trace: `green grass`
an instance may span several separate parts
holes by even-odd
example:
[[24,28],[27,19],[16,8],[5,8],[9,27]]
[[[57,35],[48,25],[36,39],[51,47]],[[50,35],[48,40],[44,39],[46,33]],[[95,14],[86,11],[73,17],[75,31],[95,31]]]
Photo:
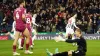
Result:
[[[75,51],[76,47],[73,47],[72,44],[67,43],[63,42],[56,42],[53,40],[36,40],[35,43],[34,49],[31,51],[35,52],[31,55],[26,55],[24,54],[24,50],[16,50],[21,53],[21,56],[48,56],[46,54],[46,50],[47,48],[52,52],[54,53],[54,51],[57,47],[59,50],[59,52],[68,51],[69,50],[73,50],[74,49]],[[87,43],[87,50],[88,48],[87,55],[85,56],[100,56],[100,40],[88,40]],[[0,41],[0,56],[13,56],[12,53],[12,46],[13,40],[8,40],[6,41]]]

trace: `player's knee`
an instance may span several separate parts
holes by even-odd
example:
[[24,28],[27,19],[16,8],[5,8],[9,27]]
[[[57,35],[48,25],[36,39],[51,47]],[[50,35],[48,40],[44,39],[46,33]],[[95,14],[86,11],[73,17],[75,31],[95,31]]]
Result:
[[68,56],[72,56],[72,51],[68,51]]
[[26,36],[24,37],[29,37],[30,35],[30,34],[27,28],[26,28],[24,32],[22,33]]
[[28,34],[27,33],[26,38],[30,38],[30,35]]
[[16,39],[15,41],[14,39],[13,45],[16,45],[17,43]]

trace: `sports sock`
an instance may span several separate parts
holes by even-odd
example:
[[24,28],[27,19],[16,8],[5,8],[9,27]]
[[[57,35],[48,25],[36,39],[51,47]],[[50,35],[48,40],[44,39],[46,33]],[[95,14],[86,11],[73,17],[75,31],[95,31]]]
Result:
[[16,52],[16,45],[13,45],[13,52]]
[[22,48],[24,44],[24,40],[26,39],[22,38],[21,41],[21,46]]
[[32,45],[32,38],[30,36],[30,45]]
[[29,48],[29,44],[26,44],[26,50],[30,49]]

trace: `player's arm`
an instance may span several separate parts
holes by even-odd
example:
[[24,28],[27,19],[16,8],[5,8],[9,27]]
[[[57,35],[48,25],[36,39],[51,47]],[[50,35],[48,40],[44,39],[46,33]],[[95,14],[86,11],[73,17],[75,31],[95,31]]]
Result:
[[54,41],[55,40],[57,42],[61,41],[70,43],[77,42],[80,40],[78,39],[73,39],[75,40],[69,39],[65,39],[61,37],[55,37]]
[[35,22],[35,18],[31,18],[34,20],[32,20],[32,24],[38,26]]
[[76,25],[75,21],[73,24],[75,28],[78,28]]
[[32,21],[32,14],[31,16],[30,19],[31,17],[30,22],[31,26],[33,26]]
[[15,20],[12,25],[12,31],[14,31],[15,25]]
[[15,22],[15,17],[13,17],[13,18]]
[[70,39],[66,39],[65,42],[72,43],[80,41],[78,40],[80,39],[73,39],[75,40]]
[[72,20],[73,22],[74,27],[77,28],[79,27],[77,27],[75,21],[76,23],[75,17],[76,19],[77,15],[76,13],[72,18],[74,19]]
[[38,26],[35,22],[32,22],[32,24]]
[[32,24],[38,26],[35,22],[35,20],[37,16],[37,14],[34,14],[32,18]]
[[13,18],[15,22],[15,10],[13,14],[14,17]]
[[22,19],[25,23],[26,21],[26,9],[25,9],[22,14]]

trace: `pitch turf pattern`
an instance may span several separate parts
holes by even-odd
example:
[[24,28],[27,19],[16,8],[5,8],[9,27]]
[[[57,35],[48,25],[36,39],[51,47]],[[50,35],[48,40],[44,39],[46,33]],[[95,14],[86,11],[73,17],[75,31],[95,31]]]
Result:
[[[31,55],[26,55],[24,54],[24,50],[17,50],[17,51],[22,54],[19,56],[47,56],[46,51],[47,47],[49,50],[50,51],[54,53],[56,51],[54,51],[57,47],[59,50],[59,52],[68,51],[69,50],[73,50],[74,49],[75,51],[76,47],[72,46],[73,45],[68,43],[62,42],[56,42],[53,40],[35,40],[35,45],[33,50],[31,51],[35,52]],[[87,55],[85,56],[100,56],[100,40],[87,40],[87,46],[88,44],[87,50],[88,48]],[[8,40],[6,41],[0,41],[0,56],[13,56],[12,53],[12,46],[13,40]]]

